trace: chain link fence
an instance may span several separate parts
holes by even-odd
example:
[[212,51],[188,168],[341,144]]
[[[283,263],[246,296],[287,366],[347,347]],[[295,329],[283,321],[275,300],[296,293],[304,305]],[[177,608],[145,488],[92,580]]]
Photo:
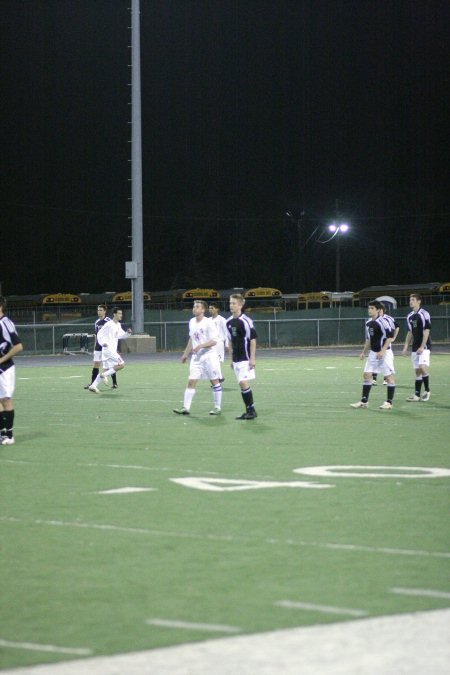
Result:
[[[254,322],[258,337],[258,346],[267,348],[286,347],[313,347],[358,345],[363,343],[365,338],[364,327],[366,318],[357,317],[307,318],[281,318],[277,317],[264,319],[254,317]],[[84,353],[91,352],[94,346],[93,323],[50,324],[16,324],[26,354],[39,354]],[[188,316],[183,321],[166,320],[145,322],[144,327],[145,332],[156,337],[157,351],[183,350],[187,342]],[[450,316],[432,316],[432,338],[434,342],[450,342]],[[397,343],[403,342],[406,332],[404,317],[398,317],[401,328]]]

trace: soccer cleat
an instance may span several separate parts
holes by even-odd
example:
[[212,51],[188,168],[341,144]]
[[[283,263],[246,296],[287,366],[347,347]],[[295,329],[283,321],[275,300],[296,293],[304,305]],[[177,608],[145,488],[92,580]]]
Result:
[[431,396],[431,395],[430,391],[427,391],[422,395],[421,400],[422,401],[429,401]]
[[380,409],[387,410],[392,410],[392,403],[388,401],[386,401],[381,405],[379,407]]
[[102,373],[100,376],[100,377],[104,384],[107,385],[108,383],[108,377],[103,375]]
[[180,415],[189,415],[190,413],[190,411],[184,407],[182,407],[178,409],[173,409],[173,412]]
[[221,408],[217,407],[216,407],[208,413],[211,415],[216,416],[221,414]]
[[116,389],[118,388],[118,384],[116,383],[112,385],[112,389]]
[[100,394],[100,391],[96,386],[92,385],[91,385],[87,388],[92,392],[98,394]]
[[225,381],[225,378],[221,377],[223,378],[219,378],[219,382],[221,383]]
[[14,437],[9,438],[11,437],[5,436],[7,437],[2,437],[1,441],[1,445],[12,445],[16,442],[15,441]]
[[411,402],[418,402],[421,400],[420,397],[415,394],[408,397],[407,397],[406,401]]
[[371,384],[373,385],[371,386],[377,386],[377,380],[373,379]]
[[389,385],[388,384],[388,383],[385,379],[383,382],[384,387],[385,386]]
[[255,410],[254,410],[243,413],[241,416],[236,417],[237,420],[246,420],[255,419],[257,416],[257,414]]
[[88,385],[84,386],[84,389],[87,390],[89,389],[90,385],[89,383]]
[[352,408],[367,408],[368,406],[368,402],[358,401],[358,402],[350,404]]

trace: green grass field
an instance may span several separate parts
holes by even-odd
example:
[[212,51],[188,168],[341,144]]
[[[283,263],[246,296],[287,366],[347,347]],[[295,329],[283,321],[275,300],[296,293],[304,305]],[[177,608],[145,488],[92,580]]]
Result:
[[[427,403],[406,403],[414,382],[410,360],[396,357],[397,387],[393,411],[379,411],[386,390],[381,384],[372,390],[369,410],[353,410],[348,405],[361,397],[361,363],[357,357],[284,354],[260,353],[254,390],[257,421],[235,421],[244,408],[233,375],[226,368],[222,417],[208,416],[213,401],[207,382],[200,382],[190,417],[177,417],[171,410],[181,404],[188,368],[175,360],[154,356],[146,362],[130,360],[118,377],[119,390],[107,389],[99,396],[83,390],[91,370],[85,357],[65,365],[39,366],[38,359],[18,359],[16,397],[16,445],[0,449],[1,476],[1,668],[5,668],[149,649],[235,634],[255,633],[298,626],[450,607],[448,517],[450,474],[437,476],[413,467],[449,469],[450,407],[450,355],[433,355],[430,379],[433,398]],[[327,475],[306,475],[294,471],[302,467],[339,466]],[[363,475],[342,476],[343,467],[368,467],[346,471]],[[374,469],[369,467],[410,467],[401,469]]]

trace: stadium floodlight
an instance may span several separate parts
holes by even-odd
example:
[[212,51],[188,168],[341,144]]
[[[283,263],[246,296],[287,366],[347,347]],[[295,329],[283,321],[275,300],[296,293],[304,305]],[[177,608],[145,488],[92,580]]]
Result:
[[328,226],[328,230],[332,233],[332,236],[327,240],[330,241],[336,237],[336,280],[335,289],[338,293],[340,290],[340,237],[341,233],[347,233],[349,229],[349,225],[346,223],[333,223]]

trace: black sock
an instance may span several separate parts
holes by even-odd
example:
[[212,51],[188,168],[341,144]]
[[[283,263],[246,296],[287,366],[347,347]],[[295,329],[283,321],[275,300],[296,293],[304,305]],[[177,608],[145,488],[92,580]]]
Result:
[[422,384],[422,378],[416,378],[415,385],[415,395],[420,397],[420,395]]
[[377,379],[377,377],[378,373],[372,373],[372,379],[376,381]]
[[114,385],[118,384],[117,383],[116,377],[116,373],[113,373],[111,376],[113,384]]
[[92,371],[91,380],[91,385],[99,374],[99,368],[97,368],[93,367]]
[[245,390],[241,390],[241,394],[247,411],[253,410],[253,397],[251,388],[249,386],[249,388]]
[[395,389],[395,385],[388,384],[387,389],[387,401],[391,403],[391,405],[394,397]]
[[2,416],[2,422],[1,427],[6,431],[6,435],[10,438],[14,437],[13,436],[14,411],[14,410],[9,411],[3,411]]
[[364,383],[363,385],[362,392],[362,396],[361,401],[366,403],[368,400],[371,388],[371,383]]
[[422,380],[423,382],[425,391],[428,392],[430,391],[429,386],[429,375],[425,375],[427,376],[423,376]]

